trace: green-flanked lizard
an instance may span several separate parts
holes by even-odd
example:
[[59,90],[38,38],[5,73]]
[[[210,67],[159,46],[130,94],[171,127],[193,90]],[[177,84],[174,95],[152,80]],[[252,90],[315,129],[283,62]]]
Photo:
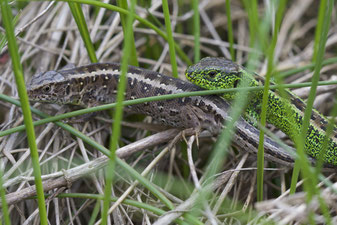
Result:
[[[193,83],[203,88],[210,89],[221,89],[236,88],[243,79],[252,87],[263,85],[264,81],[262,77],[254,73],[249,72],[245,69],[230,60],[223,58],[208,57],[203,59],[198,63],[189,67],[186,71],[186,77]],[[298,138],[300,133],[306,105],[299,97],[286,90],[289,100],[281,97],[277,91],[269,90],[268,96],[267,115],[267,122],[280,129],[294,141]],[[325,132],[328,124],[327,119],[315,110],[313,110],[311,117],[309,129],[305,141],[305,149],[307,153],[313,157],[317,158],[322,150],[322,144],[326,136]],[[260,115],[262,103],[263,90],[249,93],[249,102],[246,108],[244,117],[249,122],[254,125],[260,120]],[[334,134],[328,140],[327,150],[323,157],[324,162],[337,165],[337,128],[334,126]],[[237,94],[233,92],[223,94],[223,97],[228,100],[233,100]]]

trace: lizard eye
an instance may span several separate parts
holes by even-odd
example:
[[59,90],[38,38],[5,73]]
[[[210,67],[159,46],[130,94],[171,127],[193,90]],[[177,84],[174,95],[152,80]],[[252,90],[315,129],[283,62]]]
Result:
[[216,71],[210,71],[208,74],[210,78],[214,78],[216,75],[217,74]]
[[43,87],[43,91],[46,93],[50,92],[51,88],[48,84],[47,86]]

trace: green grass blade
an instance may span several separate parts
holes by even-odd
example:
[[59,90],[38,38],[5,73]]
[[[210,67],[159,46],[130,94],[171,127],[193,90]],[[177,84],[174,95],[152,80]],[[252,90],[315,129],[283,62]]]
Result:
[[[93,210],[92,211],[92,212],[90,216],[90,220],[88,221],[88,225],[94,225],[97,217],[99,213],[100,209],[100,204],[101,206],[100,202],[102,201],[96,201],[96,203]],[[61,195],[63,194],[61,194],[57,196],[58,197],[62,197],[64,196],[59,196]]]
[[[139,66],[135,44],[134,35],[133,29],[132,29],[130,37],[131,41],[129,42],[128,42],[131,46],[131,51],[129,61],[129,65],[138,66]],[[127,37],[126,32],[126,24],[127,18],[126,20],[126,15],[120,13],[121,24],[122,24],[123,29],[124,37]],[[119,7],[124,9],[127,10],[128,10],[128,5],[127,0],[117,0],[117,3]]]
[[172,68],[172,73],[173,77],[178,77],[178,72],[176,59],[175,48],[175,43],[173,37],[172,29],[170,19],[170,15],[169,11],[168,2],[167,0],[162,0],[162,6],[164,14],[165,25],[166,27],[167,39],[169,47],[170,60]]
[[[296,162],[301,169],[302,177],[305,178],[304,183],[304,187],[307,192],[307,201],[310,202],[316,193],[320,199],[319,189],[317,187],[318,179],[309,167],[304,151],[305,138],[308,131],[311,114],[314,100],[316,95],[316,91],[318,83],[320,76],[320,71],[322,67],[322,64],[325,51],[325,45],[330,25],[332,11],[334,2],[335,1],[331,0],[326,3],[330,5],[322,6],[328,10],[326,11],[324,21],[321,21],[322,25],[322,31],[321,36],[319,39],[319,48],[317,54],[316,63],[314,73],[312,80],[312,85],[310,90],[309,97],[307,103],[307,107],[305,110],[302,128],[301,131],[302,136],[299,140],[298,150],[299,158]],[[326,224],[331,224],[331,218],[328,211],[325,201],[319,201],[320,205],[320,209],[322,210],[325,220]],[[294,182],[298,179],[298,169],[294,167],[293,177],[292,182]],[[291,192],[295,192],[295,184],[293,183],[291,185]],[[311,211],[310,216],[312,221],[314,216]],[[321,155],[325,153],[326,149],[322,149]]]
[[[272,73],[274,61],[274,51],[276,46],[278,34],[280,27],[283,15],[284,10],[286,5],[286,0],[279,1],[279,3],[275,21],[275,25],[271,42],[267,51],[267,58],[268,62],[267,67],[267,73],[265,79],[265,84],[263,94],[261,112],[261,126],[266,126],[267,111],[269,92],[270,81]],[[258,164],[257,175],[257,197],[258,201],[263,201],[263,184],[264,162],[264,131],[260,130],[259,142],[258,151],[258,160],[257,166]]]
[[[247,95],[248,97],[247,81],[246,83],[244,79],[240,84],[239,88],[236,89],[238,90],[237,97],[232,104],[232,107],[229,114],[232,119],[225,122],[226,129],[223,129],[222,133],[219,135],[210,159],[207,164],[208,166],[204,175],[204,179],[208,181],[203,184],[203,188],[200,192],[200,199],[207,199],[210,194],[207,188],[208,184],[212,183],[214,176],[219,170],[225,159],[227,152],[227,148],[229,147],[232,135],[235,128],[235,123],[240,117],[248,100]],[[254,60],[256,55],[250,54],[250,63]],[[251,44],[254,45],[255,39],[251,37]],[[252,70],[251,65],[249,65],[248,69]],[[247,0],[246,3],[251,4]],[[250,21],[250,25],[253,26],[251,22]]]
[[[300,158],[297,162],[300,166],[304,177],[308,178],[305,184],[308,189],[308,199],[311,199],[313,193],[316,193],[316,185],[317,181],[313,175],[312,177],[308,166],[307,159],[304,152],[304,143],[305,137],[308,131],[309,124],[317,87],[320,75],[320,72],[325,51],[325,45],[327,38],[328,31],[330,26],[331,16],[333,5],[333,1],[329,1],[329,6],[327,9],[326,15],[323,21],[322,20],[323,25],[322,26],[323,28],[319,42],[319,50],[318,50],[316,63],[314,73],[312,80],[312,84],[307,102],[307,106],[305,110],[302,128],[301,130],[302,138],[299,139],[298,148],[298,153]],[[295,191],[297,181],[298,171],[294,169],[292,182],[291,187],[291,193],[294,193]]]
[[[257,3],[256,0],[243,0],[243,3],[247,12],[248,16],[249,25],[250,35],[250,47],[254,48],[255,45],[258,38],[259,30],[259,25],[258,27],[259,22],[258,15],[257,7]],[[261,39],[260,41],[262,41]]]
[[[8,206],[6,200],[5,193],[6,195],[5,189],[3,187],[3,172],[1,168],[0,170],[0,194],[1,200],[2,214],[1,216],[3,217],[4,223],[9,225],[11,224],[10,219],[10,218],[8,210]],[[1,219],[0,222],[1,224]]]
[[[331,18],[334,2],[333,0],[329,0],[323,7],[326,9],[325,14],[324,20],[320,21],[321,22],[322,30],[321,36],[319,39],[318,49],[315,68],[312,80],[312,84],[307,102],[307,106],[304,113],[303,125],[301,130],[302,138],[300,138],[300,142],[298,148],[298,152],[300,159],[298,160],[300,165],[303,178],[305,178],[304,184],[307,191],[307,201],[310,202],[314,194],[319,194],[319,190],[317,187],[318,179],[309,167],[304,151],[305,138],[307,133],[309,129],[309,125],[314,102],[316,94],[317,87],[320,76],[320,72],[322,65],[328,33],[331,21]],[[331,224],[331,219],[326,205],[324,201],[320,201],[320,208],[322,211],[325,218],[325,223]],[[326,149],[322,149],[322,153],[320,154],[325,154]],[[313,219],[313,213],[310,213],[310,214]]]
[[194,44],[194,62],[196,63],[200,61],[200,22],[199,5],[199,0],[194,0],[192,1],[193,11],[193,26]]
[[326,13],[327,0],[321,0],[320,3],[318,17],[317,23],[315,31],[314,49],[313,57],[312,58],[312,62],[315,63],[316,61],[319,48],[319,43],[321,36],[322,32],[322,28],[324,21],[324,17],[326,16],[325,12]]
[[[306,70],[315,68],[315,63],[312,63],[305,66],[302,66],[298,68],[292,69],[286,71],[280,72],[279,73],[278,77],[282,79],[286,78],[292,75],[294,75],[298,73],[302,72]],[[326,59],[322,62],[322,66],[330,65],[336,63],[337,63],[337,57],[333,57]]]
[[41,171],[39,163],[39,157],[35,140],[35,134],[29,103],[24,81],[22,66],[21,67],[19,52],[14,33],[14,29],[12,21],[12,12],[7,0],[0,0],[1,8],[1,14],[4,27],[6,31],[6,35],[8,43],[8,47],[12,61],[12,65],[18,92],[19,95],[26,128],[26,132],[31,155],[36,187],[37,191],[40,220],[41,224],[46,225],[48,224],[47,215],[45,205],[45,201],[42,183],[41,176]]
[[226,7],[227,25],[228,35],[227,35],[230,46],[229,45],[231,57],[232,61],[235,61],[235,51],[233,45],[234,47],[234,41],[232,25],[231,12],[230,4],[230,0],[226,0]]
[[70,2],[69,0],[68,4],[73,16],[76,23],[79,31],[83,40],[88,53],[90,59],[92,63],[94,63],[98,62],[98,60],[96,56],[95,49],[91,40],[87,25],[85,20],[83,12],[81,8],[81,5],[78,3]]
[[[250,46],[252,47],[261,48],[262,39],[259,34],[260,34],[260,30],[262,26],[259,21],[257,7],[257,1],[249,1],[245,0],[244,2],[248,15],[249,22],[250,40]],[[263,183],[264,161],[264,151],[261,145],[263,146],[263,139],[264,137],[262,129],[260,132],[260,139],[258,148],[257,161],[257,168],[258,166],[257,175],[257,200],[259,201],[263,200]],[[250,64],[255,61],[256,56],[249,53],[248,70],[255,71]],[[265,121],[264,123],[265,118],[261,114],[261,120],[262,126],[265,126]],[[262,107],[266,105],[266,102],[262,103]],[[270,87],[265,87],[264,91],[268,88]],[[247,99],[247,94],[245,96]]]
[[132,0],[130,10],[131,13],[127,16],[126,21],[125,32],[122,61],[121,66],[121,72],[118,85],[116,101],[116,107],[114,115],[114,122],[112,128],[112,134],[110,140],[110,149],[109,162],[105,172],[106,176],[106,182],[104,192],[104,202],[102,212],[102,223],[103,225],[107,224],[108,213],[110,201],[111,193],[111,187],[113,179],[116,157],[115,153],[118,146],[118,141],[120,137],[121,122],[123,113],[123,105],[124,95],[126,88],[126,84],[127,78],[126,76],[128,68],[128,63],[131,51],[132,44],[131,43],[133,39],[132,37],[133,35],[132,24],[133,24],[135,8],[136,4],[136,0]]

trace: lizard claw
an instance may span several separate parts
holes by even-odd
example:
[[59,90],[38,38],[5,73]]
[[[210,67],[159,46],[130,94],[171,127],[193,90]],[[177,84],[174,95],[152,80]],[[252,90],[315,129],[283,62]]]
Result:
[[188,142],[185,135],[185,130],[183,130],[181,134],[182,137],[186,144],[188,143]]
[[196,142],[197,147],[199,148],[199,135],[200,131],[199,130],[195,132]]
[[[194,135],[196,138],[196,144],[199,149],[199,140],[198,136],[199,138],[200,129],[196,129]],[[189,143],[188,142],[186,138],[186,134],[185,136],[187,130],[189,130],[191,129],[186,129],[185,131],[184,129],[181,133],[182,138],[184,139],[185,143]]]

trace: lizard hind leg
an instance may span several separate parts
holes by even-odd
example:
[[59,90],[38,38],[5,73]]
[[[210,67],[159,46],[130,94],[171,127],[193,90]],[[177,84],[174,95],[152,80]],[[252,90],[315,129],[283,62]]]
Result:
[[[209,115],[207,114],[201,109],[197,107],[192,107],[190,108],[184,108],[184,110],[182,110],[181,115],[184,117],[182,121],[185,121],[184,127],[193,129],[195,137],[196,137],[196,143],[199,148],[199,141],[198,137],[201,131],[204,129],[212,130],[215,123],[212,123],[213,119],[214,118],[209,118]],[[186,144],[187,142],[185,138]]]
[[183,127],[187,128],[191,128],[195,130],[198,134],[201,131],[202,127],[202,122],[205,117],[205,113],[200,109],[196,107],[192,107],[190,108],[184,107],[182,111],[180,113],[181,118],[182,116],[183,126]]
[[189,129],[184,129],[181,133],[181,135],[186,144],[188,144],[188,142],[186,138],[186,133],[189,133],[191,129],[195,132],[194,135],[196,139],[196,144],[199,149],[199,138],[198,140],[199,134],[200,132],[195,130],[192,128],[187,128]]

